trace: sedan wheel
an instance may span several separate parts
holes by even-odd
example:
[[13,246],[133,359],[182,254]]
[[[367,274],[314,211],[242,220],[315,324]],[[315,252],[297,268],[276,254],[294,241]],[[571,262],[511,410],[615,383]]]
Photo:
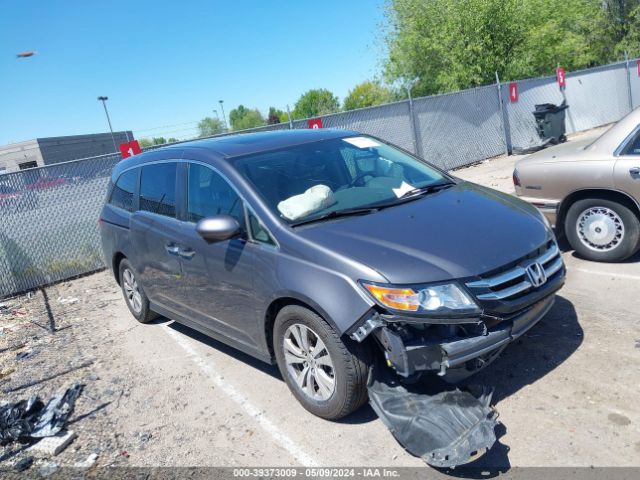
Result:
[[335,375],[334,364],[324,343],[313,330],[304,325],[296,323],[288,327],[284,336],[283,349],[288,372],[299,387],[308,397],[315,400],[326,401],[332,396],[335,390]]
[[600,252],[604,252],[613,250],[623,241],[625,232],[623,221],[617,213],[609,208],[598,206],[594,206],[583,211],[579,216],[576,225],[577,233],[580,240],[586,247]]
[[570,206],[565,217],[564,231],[570,244],[581,257],[591,260],[609,262],[618,262],[630,257],[640,248],[640,220],[636,213],[627,206],[609,199],[599,198],[578,200]]

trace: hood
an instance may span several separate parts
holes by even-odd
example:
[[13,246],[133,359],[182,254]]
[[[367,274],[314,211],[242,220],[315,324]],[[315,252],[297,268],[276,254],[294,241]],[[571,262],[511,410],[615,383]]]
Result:
[[311,224],[297,229],[298,235],[323,247],[375,269],[391,283],[404,284],[430,282],[473,276],[492,270],[526,255],[543,244],[550,236],[535,208],[516,198],[469,182],[461,182],[451,187],[407,203],[362,216],[347,217]]
[[576,161],[584,160],[592,156],[593,152],[586,148],[593,143],[597,136],[592,136],[578,140],[564,143],[547,148],[531,154],[516,162],[516,169],[521,167],[546,163],[552,163]]

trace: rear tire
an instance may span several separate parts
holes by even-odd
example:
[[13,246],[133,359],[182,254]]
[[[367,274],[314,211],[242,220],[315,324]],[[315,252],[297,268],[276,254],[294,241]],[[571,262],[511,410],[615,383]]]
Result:
[[[317,416],[331,420],[339,419],[355,411],[367,401],[367,380],[371,354],[368,345],[356,343],[347,338],[342,339],[330,325],[315,313],[301,306],[292,305],[282,308],[275,319],[274,328],[274,347],[277,363],[282,376],[293,394],[305,409]],[[306,332],[308,336],[298,346],[301,332]],[[305,378],[303,372],[305,368],[309,369]],[[315,363],[317,358],[324,359]]]
[[123,259],[119,265],[119,276],[120,284],[127,307],[133,316],[141,323],[148,323],[159,316],[150,309],[150,303],[141,285],[137,279],[138,277],[130,263],[127,259]]
[[565,221],[565,234],[570,244],[580,256],[586,259],[603,262],[620,262],[632,256],[640,246],[640,221],[634,212],[624,205],[614,201],[594,198],[575,201],[568,210]]

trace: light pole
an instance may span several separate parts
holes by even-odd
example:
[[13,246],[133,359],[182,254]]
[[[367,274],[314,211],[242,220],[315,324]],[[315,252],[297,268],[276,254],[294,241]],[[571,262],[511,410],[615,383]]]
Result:
[[215,115],[217,120],[220,121],[220,118],[217,110],[215,109],[212,110]]
[[223,100],[219,100],[219,102],[221,109],[225,130],[228,130],[228,127],[226,118],[223,105]]
[[117,147],[112,127],[110,119],[106,105],[106,101],[108,100],[108,96],[100,96],[96,98],[100,101],[102,101],[104,109],[108,122],[112,139],[114,148],[114,153],[118,153],[118,147]]

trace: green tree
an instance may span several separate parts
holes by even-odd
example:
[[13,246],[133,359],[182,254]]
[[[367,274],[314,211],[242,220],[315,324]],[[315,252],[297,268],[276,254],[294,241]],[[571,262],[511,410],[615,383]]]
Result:
[[281,110],[274,108],[276,107],[271,107],[270,106],[267,120],[267,124],[271,125],[274,124],[282,123],[281,119],[283,115],[287,114]]
[[178,139],[174,137],[171,137],[167,139],[167,143],[174,143],[179,141]]
[[389,81],[418,79],[413,91],[417,96],[483,85],[495,81],[495,70],[506,80],[551,74],[558,63],[571,70],[590,66],[607,60],[606,22],[601,0],[390,0],[387,8],[388,30],[386,39],[389,55],[384,69]]
[[239,105],[238,107],[230,111],[229,118],[232,130],[236,131],[253,128],[265,125],[265,121],[258,109],[249,109],[242,105]]
[[210,117],[205,117],[197,124],[198,134],[199,137],[205,137],[223,133],[225,130],[223,123],[219,119]]
[[151,146],[154,145],[152,141],[148,138],[142,138],[137,140],[141,148],[146,148]]
[[344,110],[350,110],[382,104],[391,101],[392,97],[392,94],[389,88],[382,86],[378,81],[366,81],[357,85],[349,91],[348,95],[344,98],[343,107]]
[[339,99],[333,93],[326,89],[312,89],[304,93],[297,101],[291,116],[295,119],[309,118],[336,112],[339,110]]
[[163,137],[153,137],[152,140],[153,145],[161,145],[167,143],[167,140]]

